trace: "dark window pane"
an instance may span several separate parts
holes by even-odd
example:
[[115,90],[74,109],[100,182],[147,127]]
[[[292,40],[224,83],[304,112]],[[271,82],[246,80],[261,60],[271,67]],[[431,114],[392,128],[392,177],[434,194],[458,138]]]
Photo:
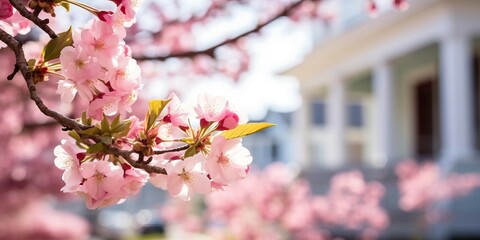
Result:
[[362,127],[363,125],[363,109],[361,105],[359,104],[350,104],[348,108],[349,126],[354,127]]
[[312,121],[315,126],[321,126],[325,125],[325,104],[322,102],[316,102],[312,103]]

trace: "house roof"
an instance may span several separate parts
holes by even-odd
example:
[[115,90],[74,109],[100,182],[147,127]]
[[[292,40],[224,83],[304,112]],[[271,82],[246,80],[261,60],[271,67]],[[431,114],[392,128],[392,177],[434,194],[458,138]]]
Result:
[[353,56],[360,56],[368,59],[359,59],[364,64],[359,64],[358,71],[366,67],[366,64],[376,61],[374,55],[365,53],[375,48],[377,49],[382,48],[384,42],[390,42],[401,33],[405,37],[405,28],[409,25],[415,24],[415,22],[426,22],[421,20],[429,16],[424,13],[427,8],[431,11],[433,4],[441,2],[443,0],[417,0],[410,2],[411,6],[409,10],[404,12],[398,11],[388,11],[374,19],[368,19],[352,28],[331,36],[319,43],[312,53],[308,54],[305,58],[303,62],[283,72],[282,75],[292,75],[296,77],[301,81],[307,81],[318,75],[319,72],[335,69],[339,62],[344,62],[349,60]]

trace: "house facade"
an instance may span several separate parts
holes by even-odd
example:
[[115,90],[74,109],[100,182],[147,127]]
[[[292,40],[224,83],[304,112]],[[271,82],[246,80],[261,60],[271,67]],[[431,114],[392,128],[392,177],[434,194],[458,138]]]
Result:
[[[292,132],[295,136],[294,150],[297,161],[308,172],[306,176],[321,189],[328,177],[339,171],[359,167],[370,178],[382,181],[387,190],[383,206],[390,211],[391,224],[384,237],[414,236],[419,216],[405,214],[398,207],[398,193],[396,189],[396,180],[392,167],[402,160],[409,159],[437,161],[444,172],[454,171],[459,172],[480,171],[480,0],[409,0],[410,8],[405,12],[386,7],[391,1],[376,1],[385,6],[376,18],[369,18],[363,8],[365,1],[350,0],[351,6],[340,0],[344,13],[338,21],[327,27],[317,26],[317,44],[313,51],[298,65],[282,74],[295,76],[299,80],[303,102],[302,107],[292,116]],[[453,218],[448,224],[439,223],[422,232],[429,239],[444,239],[468,236],[480,236],[480,209],[478,205],[479,191],[475,191],[470,197],[442,203],[438,205]]]
[[284,74],[296,76],[300,81],[303,100],[302,108],[295,114],[293,122],[294,133],[298,134],[296,149],[303,166],[315,165],[334,169],[341,166],[353,164],[381,167],[406,158],[427,159],[436,159],[447,167],[459,161],[469,161],[477,158],[479,142],[479,110],[480,0],[416,0],[411,2],[408,11],[386,10],[374,19],[368,18],[353,26],[348,26],[348,21],[343,21],[347,26],[325,34],[311,54],[307,56],[304,62],[289,70]]

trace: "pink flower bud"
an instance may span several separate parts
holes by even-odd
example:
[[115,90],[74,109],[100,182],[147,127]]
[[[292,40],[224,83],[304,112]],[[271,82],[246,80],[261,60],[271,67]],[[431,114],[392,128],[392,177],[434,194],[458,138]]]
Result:
[[224,119],[219,122],[219,127],[218,125],[217,130],[221,131],[225,130],[229,130],[234,128],[238,126],[239,121],[239,117],[236,113],[230,112],[228,112],[225,117]]
[[112,18],[113,12],[111,11],[100,11],[97,13],[97,17],[102,21],[107,23],[111,23],[112,22]]
[[5,19],[11,17],[13,14],[13,7],[8,0],[0,0],[0,19]]
[[393,2],[394,6],[400,10],[402,10],[403,11],[408,9],[409,5],[410,4],[406,1],[408,0],[393,0]]

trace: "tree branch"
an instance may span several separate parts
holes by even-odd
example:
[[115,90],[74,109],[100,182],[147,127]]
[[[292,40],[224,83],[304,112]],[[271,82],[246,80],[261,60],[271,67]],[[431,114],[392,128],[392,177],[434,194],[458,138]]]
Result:
[[57,36],[55,32],[48,26],[49,20],[47,19],[43,19],[38,18],[38,15],[36,15],[37,10],[33,13],[27,10],[23,4],[17,0],[9,0],[11,4],[21,15],[29,20],[34,23],[52,38],[56,38]]
[[28,65],[21,44],[10,35],[4,31],[5,30],[0,29],[0,40],[4,42],[15,54],[16,60],[16,65],[20,70],[26,82],[30,95],[30,99],[33,100],[41,112],[45,115],[54,119],[63,126],[69,128],[77,130],[88,129],[89,127],[79,123],[78,122],[50,109],[46,106],[38,95],[36,89],[35,85],[32,78],[32,73],[28,69]]
[[163,61],[170,58],[192,58],[198,55],[207,55],[213,58],[215,57],[214,53],[216,49],[222,46],[233,43],[237,41],[241,38],[250,35],[250,34],[258,32],[265,27],[276,20],[282,17],[287,16],[293,11],[303,4],[304,2],[311,1],[320,1],[318,0],[300,0],[285,7],[284,10],[275,15],[268,20],[264,22],[259,24],[254,28],[248,31],[236,36],[232,38],[229,38],[209,48],[203,50],[172,53],[172,54],[161,56],[134,56],[135,59],[139,61],[152,60],[156,60]]
[[[226,1],[221,4],[215,3],[213,0],[210,4],[210,5],[204,13],[200,15],[194,15],[190,18],[186,20],[180,19],[179,18],[165,21],[166,22],[162,22],[162,29],[163,29],[180,24],[191,24],[200,22],[205,21],[209,18],[213,17],[217,13],[223,11],[227,8],[227,6],[233,3],[240,4],[245,4],[249,1],[245,0],[228,0],[230,1]],[[153,33],[153,37],[159,38],[162,35],[163,31],[160,31]]]
[[[0,28],[0,40],[3,42],[14,52],[16,60],[15,69],[11,75],[19,71],[20,71],[27,85],[30,97],[30,99],[34,101],[39,110],[45,115],[55,120],[66,129],[71,129],[76,131],[80,134],[81,130],[89,129],[91,126],[86,126],[74,120],[48,108],[44,103],[37,93],[37,90],[32,77],[32,73],[28,68],[28,66],[22,46],[15,38]],[[149,165],[149,164],[153,158],[149,159],[145,162],[132,159],[131,155],[134,151],[129,151],[123,150],[111,145],[106,145],[106,153],[121,157],[133,167],[143,169],[149,173],[167,174],[166,170],[160,167]],[[188,145],[178,148],[156,152],[155,154],[161,154],[169,152],[180,151],[188,148]],[[86,138],[90,139],[97,143],[102,141],[99,136],[81,134]],[[19,3],[15,0],[9,0],[14,4],[20,5],[22,10],[29,13],[25,15],[31,15],[38,20],[33,14],[29,12]],[[47,28],[47,30],[50,29],[43,21],[40,25],[41,25]],[[34,20],[28,18],[32,21],[36,21]]]

